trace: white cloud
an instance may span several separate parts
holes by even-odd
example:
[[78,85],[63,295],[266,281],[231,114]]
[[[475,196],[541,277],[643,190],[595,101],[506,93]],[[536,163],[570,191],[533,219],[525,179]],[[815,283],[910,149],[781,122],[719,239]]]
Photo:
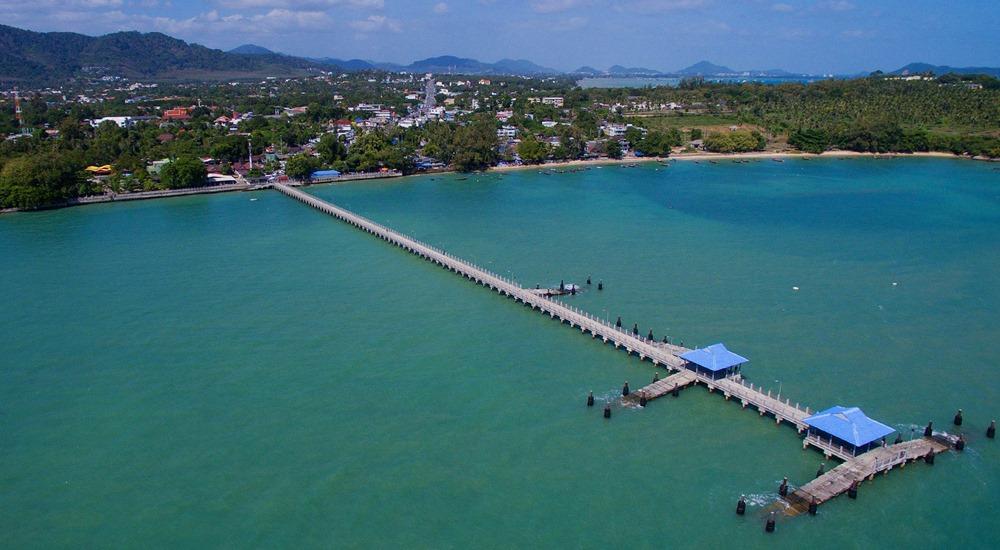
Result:
[[325,9],[340,6],[363,9],[384,9],[384,0],[214,0],[215,3],[227,8],[240,9],[270,9],[281,8],[303,10],[312,10]]
[[832,0],[830,1],[822,2],[819,6],[835,11],[847,11],[852,10],[855,8],[854,4],[845,0]]
[[299,11],[284,9],[273,9],[268,12],[254,15],[232,14],[224,15],[214,10],[184,19],[177,19],[165,17],[135,16],[129,18],[131,25],[140,20],[145,28],[151,28],[170,34],[189,38],[198,38],[209,32],[238,32],[250,35],[275,34],[295,31],[322,30],[332,24],[330,16],[324,11]]
[[617,11],[648,13],[662,12],[700,8],[707,4],[707,0],[632,0],[619,3],[616,7]]
[[870,38],[875,36],[875,32],[870,30],[852,29],[848,29],[841,32],[841,36],[845,38],[858,39]]
[[533,10],[539,13],[552,13],[565,11],[579,6],[583,4],[583,0],[535,0],[532,4]]
[[433,9],[434,13],[441,14],[447,13],[449,11],[449,7],[447,3],[443,2],[439,2],[434,5]]
[[783,12],[785,13],[794,11],[794,7],[792,5],[784,3],[776,3],[771,6],[772,11]]
[[349,23],[350,27],[360,32],[365,33],[381,31],[401,32],[401,26],[399,21],[380,15],[371,15],[366,18],[359,20],[354,20]]
[[563,19],[550,24],[549,28],[555,31],[566,31],[578,29],[586,25],[588,21],[588,18],[577,16]]

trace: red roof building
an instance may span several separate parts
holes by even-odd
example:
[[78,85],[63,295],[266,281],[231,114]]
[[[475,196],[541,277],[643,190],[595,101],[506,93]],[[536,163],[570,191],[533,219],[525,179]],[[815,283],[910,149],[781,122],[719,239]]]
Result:
[[161,118],[165,121],[185,121],[190,119],[191,117],[190,113],[191,109],[187,107],[176,107],[176,108],[165,110]]

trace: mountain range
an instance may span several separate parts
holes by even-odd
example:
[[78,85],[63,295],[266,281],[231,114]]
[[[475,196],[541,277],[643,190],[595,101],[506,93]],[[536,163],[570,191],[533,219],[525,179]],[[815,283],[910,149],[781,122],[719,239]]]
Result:
[[1000,68],[992,67],[954,67],[943,65],[935,65],[917,62],[909,64],[891,73],[904,75],[911,74],[932,73],[936,75],[941,75],[951,73],[968,75],[973,74],[986,74],[995,77],[1000,78]]
[[57,32],[41,33],[0,25],[0,81],[29,82],[35,83],[63,81],[74,77],[111,75],[139,79],[208,79],[235,78],[257,75],[287,75],[304,74],[317,64],[306,60],[268,52],[251,56],[234,54],[193,44],[159,33],[119,32],[97,37],[73,33]]
[[[405,65],[357,59],[305,58],[282,54],[257,45],[245,44],[227,52],[183,41],[161,33],[119,32],[96,37],[68,32],[35,32],[0,24],[0,82],[40,84],[84,77],[118,76],[133,79],[162,80],[223,80],[269,76],[299,76],[322,71],[367,71],[371,70],[490,75],[543,76],[548,75],[587,76],[736,76],[781,77],[800,76],[780,69],[762,70],[736,70],[704,61],[673,72],[646,68],[615,65],[605,71],[585,66],[569,73],[542,66],[525,59],[502,59],[493,63],[449,55],[427,58]],[[981,73],[1000,77],[1000,68],[935,66],[924,63],[913,63],[892,72],[898,74],[933,72],[937,74],[952,72],[966,74]]]

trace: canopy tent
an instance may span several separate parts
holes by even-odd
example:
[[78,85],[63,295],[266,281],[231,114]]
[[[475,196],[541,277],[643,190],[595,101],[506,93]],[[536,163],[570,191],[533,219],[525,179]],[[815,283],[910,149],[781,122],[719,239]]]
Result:
[[859,407],[851,407],[835,406],[803,419],[805,423],[811,428],[840,440],[856,448],[863,447],[894,432],[892,428],[866,416]]
[[728,369],[748,362],[748,359],[730,351],[721,342],[707,347],[690,351],[681,355],[682,359],[704,368],[712,372],[716,372]]

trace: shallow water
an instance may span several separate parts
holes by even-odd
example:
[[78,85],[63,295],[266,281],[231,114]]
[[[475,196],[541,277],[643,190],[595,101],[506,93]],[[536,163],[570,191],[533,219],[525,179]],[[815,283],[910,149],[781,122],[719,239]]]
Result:
[[[611,167],[551,176],[531,171],[469,177],[437,176],[310,188],[311,192],[529,285],[604,280],[567,303],[697,346],[721,341],[752,360],[744,374],[814,408],[854,404],[908,436],[929,420],[946,429],[956,408],[964,408],[969,446],[964,454],[941,456],[934,467],[918,463],[862,486],[859,500],[838,499],[821,507],[820,516],[781,521],[774,536],[763,534],[759,509],[772,501],[782,475],[797,485],[810,480],[823,457],[802,447],[795,432],[698,388],[639,410],[617,409],[610,423],[583,405],[587,390],[611,400],[626,379],[634,388],[651,379],[654,368],[273,192],[183,198],[0,217],[0,277],[6,290],[0,321],[0,413],[4,427],[0,469],[0,544],[7,547],[98,546],[390,546],[443,547],[720,545],[847,547],[907,545],[997,547],[998,443],[984,438],[985,426],[998,414],[995,360],[1000,333],[1000,174],[987,164],[934,159],[848,160],[774,163]],[[741,492],[752,497],[747,517],[732,514]]]

